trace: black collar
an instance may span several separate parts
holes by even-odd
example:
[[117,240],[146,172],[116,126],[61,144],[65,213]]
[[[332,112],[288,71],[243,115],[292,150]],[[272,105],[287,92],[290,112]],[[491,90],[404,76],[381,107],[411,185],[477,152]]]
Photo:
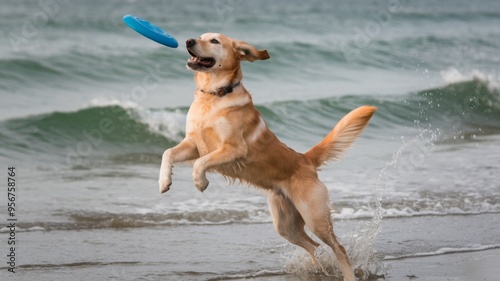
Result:
[[218,88],[217,91],[213,92],[205,92],[202,88],[201,92],[206,93],[214,95],[220,97],[222,97],[228,94],[233,92],[233,89],[240,85],[240,83],[239,81],[237,82],[224,87]]

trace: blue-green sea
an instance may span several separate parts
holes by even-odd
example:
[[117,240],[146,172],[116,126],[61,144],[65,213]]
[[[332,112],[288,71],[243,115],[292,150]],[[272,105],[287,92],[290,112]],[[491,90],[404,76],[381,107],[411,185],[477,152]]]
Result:
[[[347,249],[353,265],[365,271],[364,279],[408,280],[409,276],[395,276],[389,264],[394,260],[500,248],[500,1],[429,0],[275,1],[48,0],[3,0],[0,6],[0,179],[0,280],[335,280],[340,276],[334,256],[324,246],[317,254],[328,275],[312,265],[306,252],[290,244],[274,232],[265,193],[243,184],[228,182],[217,174],[209,175],[210,187],[202,194],[193,187],[190,164],[175,166],[172,189],[160,196],[157,183],[162,152],[183,139],[186,115],[195,90],[192,72],[185,67],[188,57],[184,42],[207,32],[219,32],[269,51],[270,60],[243,63],[244,84],[271,130],[286,144],[302,153],[320,141],[348,111],[365,104],[379,107],[369,126],[343,159],[322,168],[320,178],[328,186],[337,236]],[[127,14],[137,15],[164,29],[179,41],[179,48],[167,48],[139,35],[121,20]],[[8,272],[9,237],[7,203],[8,166],[16,169],[16,274]]]

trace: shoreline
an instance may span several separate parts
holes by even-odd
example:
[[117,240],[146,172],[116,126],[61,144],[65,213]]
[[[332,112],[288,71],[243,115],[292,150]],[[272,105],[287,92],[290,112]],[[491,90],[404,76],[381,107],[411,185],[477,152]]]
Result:
[[[384,264],[385,269],[384,275],[367,279],[371,281],[415,281],[413,280],[426,281],[477,281],[481,280],[486,281],[493,280],[500,275],[500,248],[490,249],[477,251],[448,253],[431,256],[411,257],[407,257],[380,261]],[[281,274],[272,276],[267,275],[250,277],[246,276],[242,278],[215,278],[209,280],[231,280],[235,281],[252,280],[279,281],[316,281],[337,280],[327,276],[309,275],[302,275]]]
[[388,260],[384,261],[384,265],[388,268],[385,280],[444,280],[458,281],[483,280],[496,280],[500,274],[500,248],[470,252],[450,253],[431,256],[417,257],[407,257],[400,259]]
[[[124,228],[30,231],[20,233],[23,243],[16,255],[19,259],[19,270],[14,274],[8,274],[6,265],[0,267],[0,280],[48,280],[52,281],[77,279],[84,280],[187,280],[198,281],[217,280],[308,281],[339,280],[332,277],[315,274],[307,269],[309,260],[306,252],[287,242],[275,233],[271,223],[257,224],[190,225]],[[492,280],[500,275],[500,250],[497,238],[490,236],[499,231],[500,225],[492,223],[499,214],[484,214],[477,216],[437,216],[390,219],[382,221],[383,227],[373,246],[378,255],[387,257],[377,261],[377,275],[383,277],[368,279],[373,281],[436,280],[465,281]],[[361,222],[348,220],[337,222],[336,226],[339,234],[347,245],[347,233],[355,229]],[[356,256],[372,253],[372,249],[361,250]],[[296,269],[297,273],[284,273],[291,266]],[[486,236],[479,236],[478,229]],[[0,235],[6,238],[7,232]],[[329,259],[331,254],[323,257]]]

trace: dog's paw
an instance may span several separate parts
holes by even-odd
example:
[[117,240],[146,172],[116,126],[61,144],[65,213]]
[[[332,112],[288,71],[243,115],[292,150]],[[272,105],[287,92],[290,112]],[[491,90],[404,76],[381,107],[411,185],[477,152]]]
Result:
[[209,183],[209,182],[205,176],[206,175],[201,175],[203,176],[198,176],[193,178],[195,186],[200,192],[202,192],[208,187]]
[[159,189],[160,193],[164,193],[169,190],[170,187],[172,183],[171,174],[171,172],[167,172],[165,173],[160,173],[159,182],[158,180],[159,185]]

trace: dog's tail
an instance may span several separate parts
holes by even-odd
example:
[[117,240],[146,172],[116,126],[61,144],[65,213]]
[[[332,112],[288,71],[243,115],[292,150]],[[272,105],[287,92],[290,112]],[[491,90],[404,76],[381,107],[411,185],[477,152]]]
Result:
[[366,126],[377,108],[373,106],[362,106],[353,110],[341,119],[329,134],[319,143],[307,152],[304,154],[314,163],[316,167],[319,167],[329,160],[336,160],[340,158],[344,151],[346,151],[358,137]]

